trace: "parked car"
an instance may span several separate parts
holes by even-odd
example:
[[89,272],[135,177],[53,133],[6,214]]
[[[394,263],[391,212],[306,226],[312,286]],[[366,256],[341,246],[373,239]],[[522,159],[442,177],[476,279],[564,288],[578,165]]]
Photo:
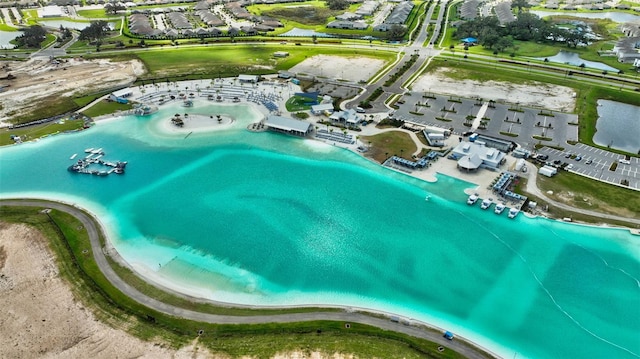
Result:
[[571,154],[572,153],[568,152],[565,154],[565,158],[570,158],[571,156]]
[[589,165],[594,161],[592,159],[588,159],[585,163],[588,165]]
[[630,160],[624,159],[619,159],[619,161],[620,163],[629,165],[631,164]]
[[578,154],[575,158],[576,161],[581,161],[582,157],[579,155]]

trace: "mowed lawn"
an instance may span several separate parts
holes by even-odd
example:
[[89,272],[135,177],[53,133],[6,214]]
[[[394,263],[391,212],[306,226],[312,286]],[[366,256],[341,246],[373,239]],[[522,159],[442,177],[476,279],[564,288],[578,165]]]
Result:
[[[289,45],[237,45],[231,44],[212,47],[184,48],[167,48],[141,52],[136,55],[143,61],[149,72],[149,77],[156,77],[171,76],[183,74],[199,74],[204,77],[233,76],[242,73],[262,74],[273,73],[279,70],[287,70],[307,58],[318,54],[342,56],[363,56],[381,59],[388,61],[393,60],[393,52],[365,50],[346,51],[342,48],[322,47],[305,44],[301,46]],[[277,51],[285,51],[290,54],[285,58],[274,58],[273,53]]]

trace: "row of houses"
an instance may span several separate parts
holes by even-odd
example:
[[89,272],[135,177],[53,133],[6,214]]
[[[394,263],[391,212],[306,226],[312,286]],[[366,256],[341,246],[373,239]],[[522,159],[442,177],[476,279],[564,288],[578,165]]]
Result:
[[378,25],[373,28],[376,31],[381,31],[385,32],[389,30],[393,25],[404,25],[408,18],[414,6],[413,2],[409,1],[403,1],[396,5],[388,16],[383,23]]
[[636,68],[640,68],[640,28],[638,24],[630,23],[626,23],[621,26],[622,31],[626,36],[626,37],[619,39],[612,50],[616,55],[619,62],[624,63],[632,63]]
[[205,10],[196,10],[196,15],[200,17],[201,21],[205,23],[210,27],[224,26],[225,22],[216,15],[212,13],[207,9]]

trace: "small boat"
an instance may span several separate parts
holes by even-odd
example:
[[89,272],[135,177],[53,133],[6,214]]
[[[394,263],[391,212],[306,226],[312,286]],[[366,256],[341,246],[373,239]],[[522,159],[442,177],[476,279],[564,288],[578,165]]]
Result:
[[93,149],[91,152],[91,153],[96,154],[103,154],[102,149],[103,151],[103,148],[99,148],[97,149]]
[[70,158],[70,160],[72,160],[76,158],[77,154],[76,152],[75,154],[73,154]]
[[95,149],[92,147],[90,148],[88,148],[83,151],[86,153],[90,153]]
[[497,203],[495,209],[494,208],[494,213],[499,214],[501,214],[504,210],[507,207],[502,203]]
[[514,218],[518,215],[519,211],[517,208],[510,208],[508,214],[508,218],[514,219],[512,218]]
[[476,203],[478,199],[479,198],[477,194],[473,194],[468,197],[467,204],[472,205]]
[[489,208],[493,202],[494,201],[490,198],[488,199],[484,199],[481,204],[481,209],[483,209],[484,210]]

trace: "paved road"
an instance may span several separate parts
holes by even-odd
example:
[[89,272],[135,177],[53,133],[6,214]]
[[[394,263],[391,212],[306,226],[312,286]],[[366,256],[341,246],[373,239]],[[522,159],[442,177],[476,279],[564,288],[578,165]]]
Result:
[[319,321],[323,320],[365,324],[373,326],[386,330],[403,333],[411,336],[428,340],[455,351],[469,358],[484,358],[499,357],[495,354],[488,354],[459,337],[452,341],[448,341],[442,337],[440,329],[428,330],[425,323],[414,321],[402,323],[349,311],[355,308],[343,307],[344,311],[340,312],[313,312],[270,315],[240,316],[206,314],[180,308],[159,301],[143,294],[127,284],[116,274],[108,263],[105,254],[106,249],[100,246],[99,238],[100,228],[96,227],[94,220],[79,208],[62,203],[36,200],[0,200],[0,206],[26,206],[50,208],[66,212],[77,218],[87,230],[94,255],[97,265],[110,282],[127,296],[146,306],[162,313],[195,321],[222,324],[248,324],[271,323],[285,323],[307,321]]
[[[378,88],[383,88],[385,92],[375,101],[370,104],[374,107],[368,112],[385,112],[389,110],[384,103],[387,98],[396,94],[402,94],[407,90],[403,85],[408,83],[432,57],[437,55],[441,52],[433,48],[433,44],[426,47],[422,46],[431,35],[431,43],[437,38],[440,32],[440,25],[446,9],[446,1],[443,1],[438,15],[438,19],[433,22],[435,27],[432,34],[427,33],[427,28],[432,21],[431,18],[437,4],[434,2],[425,12],[425,17],[421,27],[411,37],[415,37],[408,46],[404,47],[399,50],[402,55],[401,59],[386,74],[375,81],[367,85],[364,92],[358,97],[345,103],[345,107],[355,107],[359,103],[367,98],[371,92]],[[382,85],[403,65],[410,59],[411,55],[418,55],[417,61],[401,76],[392,84],[386,88]]]

